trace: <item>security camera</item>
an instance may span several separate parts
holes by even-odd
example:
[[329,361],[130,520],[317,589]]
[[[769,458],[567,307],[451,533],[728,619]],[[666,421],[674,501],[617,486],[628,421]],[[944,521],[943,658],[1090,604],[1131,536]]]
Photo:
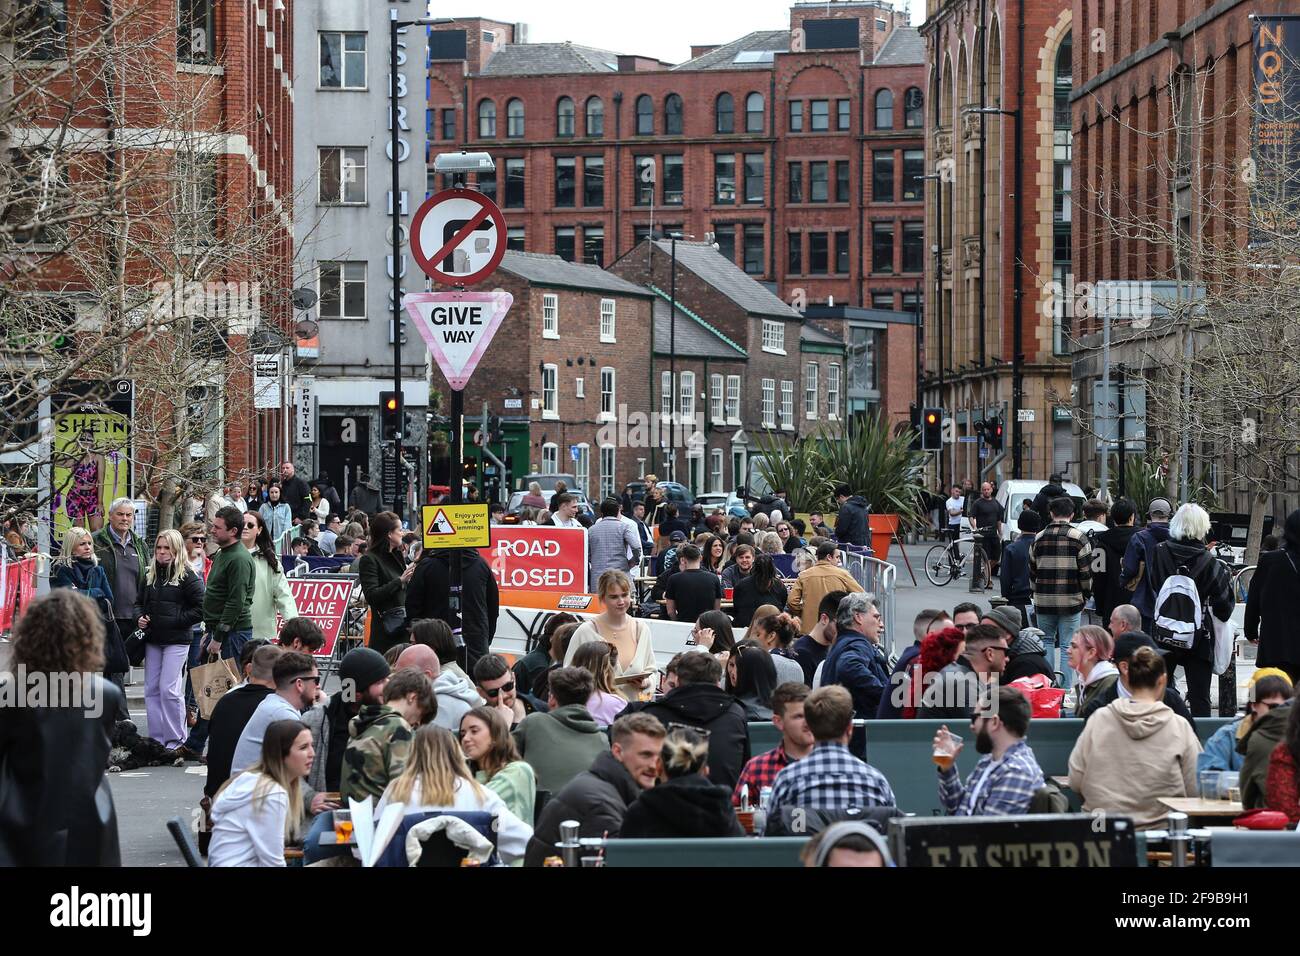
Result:
[[483,152],[471,152],[462,151],[454,153],[442,153],[435,158],[434,167],[435,172],[441,174],[461,174],[473,172],[494,171],[496,167],[489,153]]

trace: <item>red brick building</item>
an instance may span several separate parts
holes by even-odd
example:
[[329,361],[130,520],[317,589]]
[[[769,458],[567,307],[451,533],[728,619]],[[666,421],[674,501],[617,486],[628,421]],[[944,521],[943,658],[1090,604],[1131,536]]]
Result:
[[[461,147],[492,152],[498,171],[478,184],[496,198],[506,214],[512,247],[603,265],[616,261],[653,232],[712,240],[725,257],[801,311],[814,303],[910,311],[914,306],[923,267],[922,203],[924,47],[902,13],[882,2],[795,3],[786,29],[756,31],[723,46],[692,48],[692,59],[679,65],[570,44],[529,44],[516,25],[470,17],[434,27],[430,37],[429,152]],[[880,395],[878,404],[902,418],[914,393],[915,361],[908,359],[902,387]],[[914,332],[891,324],[894,347],[876,352],[882,357],[914,342]],[[884,380],[903,375],[882,367],[872,372]],[[826,327],[836,335],[847,334],[845,323]]]

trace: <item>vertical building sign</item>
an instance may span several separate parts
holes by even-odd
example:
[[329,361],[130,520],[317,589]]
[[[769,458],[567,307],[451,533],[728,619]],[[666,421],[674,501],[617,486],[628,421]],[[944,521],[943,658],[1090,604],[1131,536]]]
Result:
[[[407,47],[405,38],[413,28],[406,27],[398,32],[397,55],[398,73],[388,81],[390,104],[388,126],[390,137],[395,122],[398,129],[398,183],[391,184],[387,195],[388,235],[387,277],[390,281],[389,297],[389,343],[393,344],[396,327],[401,329],[403,346],[407,344],[405,329],[406,323],[400,301],[394,301],[391,281],[395,274],[404,280],[407,269],[407,257],[404,251],[408,229],[405,222],[410,213],[408,191],[400,185],[405,181],[406,166],[412,154],[410,143],[411,124],[408,118]],[[399,236],[393,237],[391,221],[394,201],[398,203],[398,212],[402,222]],[[388,13],[392,19],[412,19],[411,14],[393,6]],[[391,164],[393,147],[390,139],[385,146],[386,157]],[[397,197],[393,196],[392,185],[399,189]],[[424,65],[422,56],[419,66]],[[403,285],[402,295],[407,291]],[[411,102],[420,102],[418,97]],[[423,125],[423,116],[418,122]]]
[[1300,15],[1254,15],[1252,45],[1255,83],[1255,111],[1253,127],[1252,159],[1248,163],[1248,181],[1252,181],[1252,216],[1251,243],[1265,242],[1280,235],[1294,235],[1300,228]]

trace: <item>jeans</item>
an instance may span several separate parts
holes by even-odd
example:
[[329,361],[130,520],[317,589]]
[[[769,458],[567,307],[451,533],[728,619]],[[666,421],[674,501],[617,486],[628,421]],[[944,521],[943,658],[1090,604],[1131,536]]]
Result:
[[[1066,689],[1073,687],[1077,677],[1068,664],[1068,649],[1074,633],[1080,627],[1082,614],[1081,610],[1070,614],[1051,614],[1038,610],[1036,615],[1038,628],[1044,632],[1045,651],[1055,670],[1062,674],[1063,684]],[[1057,649],[1053,656],[1053,645]]]
[[1210,690],[1213,667],[1210,661],[1195,656],[1188,651],[1178,650],[1168,650],[1164,661],[1170,685],[1173,684],[1175,669],[1179,666],[1183,667],[1187,688],[1187,703],[1193,717],[1209,717],[1211,713],[1211,703]]
[[334,830],[333,812],[326,810],[316,815],[304,840],[303,849],[304,854],[303,863],[309,865],[324,859],[351,855],[352,848],[345,845],[321,845],[321,836]]
[[186,707],[193,708],[197,706],[192,680],[188,672],[201,664],[201,651],[204,634],[204,629],[201,626],[194,628],[187,661],[186,690]]
[[145,696],[149,735],[168,749],[174,749],[185,740],[185,706],[182,692],[183,670],[188,650],[187,645],[160,645],[150,644],[146,646],[145,671]]

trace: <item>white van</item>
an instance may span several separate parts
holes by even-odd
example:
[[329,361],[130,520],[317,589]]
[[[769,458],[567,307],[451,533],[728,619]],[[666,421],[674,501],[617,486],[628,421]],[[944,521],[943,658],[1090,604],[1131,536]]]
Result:
[[[1049,483],[1045,480],[1020,480],[1003,480],[996,493],[995,498],[1003,507],[1005,516],[1001,538],[1004,544],[1013,541],[1019,534],[1016,523],[1019,516],[1026,507],[1032,508],[1033,500],[1044,486]],[[1061,485],[1067,495],[1075,501],[1075,521],[1080,520],[1085,499],[1083,490],[1075,484],[1063,481]]]

